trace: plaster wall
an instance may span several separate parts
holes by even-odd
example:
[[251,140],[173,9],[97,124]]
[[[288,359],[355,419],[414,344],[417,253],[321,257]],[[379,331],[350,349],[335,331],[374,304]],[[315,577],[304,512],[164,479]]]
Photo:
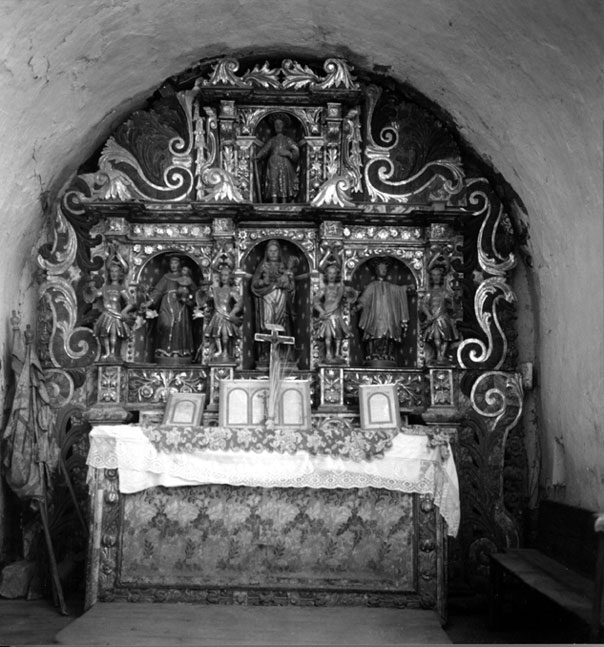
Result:
[[0,299],[1,356],[5,370],[9,336],[7,322],[11,309],[20,308],[25,321],[33,321],[33,250],[43,229],[50,206],[67,180],[119,123],[166,79],[205,57],[234,52],[240,55],[268,53],[345,57],[355,66],[383,72],[411,85],[448,112],[467,142],[509,182],[519,198],[513,213],[528,225],[533,266],[526,281],[526,302],[536,308],[537,317],[533,322],[530,306],[521,308],[519,327],[529,326],[536,346],[522,350],[526,359],[534,355],[538,378],[535,396],[543,465],[543,487],[552,486],[553,444],[561,445],[566,484],[549,494],[583,507],[604,509],[604,445],[602,439],[604,359],[603,346],[602,106],[604,86],[604,42],[601,36],[604,13],[599,0],[501,0],[493,3],[474,0],[379,0],[373,1],[269,0],[144,0],[3,0],[0,21],[0,177],[1,248]]

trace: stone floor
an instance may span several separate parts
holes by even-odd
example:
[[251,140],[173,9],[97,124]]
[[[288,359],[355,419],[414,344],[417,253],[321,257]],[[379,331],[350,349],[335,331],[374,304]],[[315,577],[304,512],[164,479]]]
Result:
[[[582,631],[573,624],[572,619],[562,616],[558,610],[536,599],[524,597],[523,592],[516,592],[504,610],[505,623],[502,629],[495,631],[488,629],[485,597],[469,596],[453,599],[450,603],[449,621],[445,630],[449,642],[456,644],[564,644],[584,642]],[[32,601],[0,599],[0,645],[51,645],[58,633],[73,622],[82,613],[76,602],[68,604],[70,616],[61,616],[51,603],[43,600]],[[127,644],[133,645],[138,644],[137,639],[132,636]],[[123,644],[119,642],[103,644]]]

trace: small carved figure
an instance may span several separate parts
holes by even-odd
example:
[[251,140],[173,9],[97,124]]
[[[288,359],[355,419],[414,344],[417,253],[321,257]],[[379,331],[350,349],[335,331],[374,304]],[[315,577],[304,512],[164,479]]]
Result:
[[161,278],[150,292],[148,300],[144,303],[143,307],[159,307],[159,314],[157,318],[157,336],[155,354],[158,359],[169,358],[176,363],[185,363],[191,359],[193,348],[193,341],[190,309],[193,304],[193,294],[196,289],[188,271],[183,274],[182,260],[177,254],[169,257],[169,271]]
[[193,296],[192,291],[194,288],[194,284],[192,279],[191,274],[190,268],[183,266],[181,270],[181,276],[178,280],[179,287],[177,291],[179,299],[184,302],[190,302]]
[[[258,265],[252,277],[251,284],[251,291],[254,297],[255,307],[255,325],[256,332],[265,333],[271,332],[266,324],[276,324],[282,326],[286,335],[293,335],[295,314],[295,283],[294,274],[299,262],[298,258],[292,256],[284,263],[281,247],[277,240],[272,240],[267,243],[263,260]],[[268,360],[267,352],[262,352],[260,361]]]
[[127,321],[127,314],[135,308],[127,290],[123,287],[124,269],[118,261],[112,261],[107,265],[108,280],[102,288],[96,292],[96,296],[102,297],[103,309],[94,326],[94,331],[101,341],[102,351],[101,359],[115,359],[119,357],[121,340],[128,338],[131,334],[131,328]]
[[421,311],[425,317],[423,335],[423,339],[433,345],[435,350],[435,364],[441,364],[447,363],[446,355],[451,342],[461,339],[451,314],[453,310],[453,296],[444,284],[445,268],[439,265],[435,265],[429,270],[430,284],[430,289],[422,300]]
[[347,298],[353,301],[357,293],[351,288],[347,288],[342,284],[337,282],[339,271],[337,265],[333,264],[327,266],[324,275],[325,285],[317,294],[313,302],[314,311],[318,314],[317,337],[324,340],[325,346],[325,362],[336,364],[343,363],[342,350],[342,341],[350,336],[350,329],[343,316],[343,302]]
[[208,291],[207,305],[214,311],[204,333],[205,337],[212,340],[215,349],[214,358],[224,361],[230,361],[233,357],[233,346],[235,339],[241,337],[241,319],[238,315],[242,312],[242,300],[238,290],[233,284],[232,270],[228,264],[224,263],[218,267],[218,284],[210,287]]
[[268,156],[263,186],[263,201],[268,202],[291,202],[296,196],[298,192],[298,180],[296,166],[299,156],[299,148],[293,140],[283,133],[284,125],[283,119],[277,117],[273,124],[275,134],[260,149],[256,154],[255,159],[260,160]]
[[365,347],[365,355],[367,363],[376,366],[395,366],[396,344],[400,344],[407,329],[409,318],[407,295],[408,286],[392,284],[388,279],[388,273],[390,265],[389,259],[383,258],[376,261],[374,267],[375,279],[366,286],[358,300],[355,310],[360,311],[358,325],[363,333],[362,340]]

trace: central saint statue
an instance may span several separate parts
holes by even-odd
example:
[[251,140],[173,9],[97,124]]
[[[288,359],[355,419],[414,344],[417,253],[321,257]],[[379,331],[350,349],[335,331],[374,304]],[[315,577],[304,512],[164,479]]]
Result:
[[[295,284],[294,275],[300,260],[294,256],[284,259],[281,246],[277,240],[270,240],[266,247],[263,260],[259,263],[252,277],[251,284],[251,291],[254,296],[256,332],[261,333],[270,333],[269,325],[275,324],[282,327],[286,335],[293,336],[294,332],[295,308]],[[259,355],[258,364],[263,365],[268,363],[268,351],[266,344],[262,344],[262,349]]]
[[298,192],[298,179],[296,167],[299,157],[299,148],[293,140],[284,133],[284,121],[280,118],[276,118],[273,124],[274,134],[260,149],[255,156],[257,160],[268,158],[264,177],[263,198],[264,202],[290,202],[294,200]]
[[381,258],[376,261],[374,266],[375,278],[366,286],[358,300],[355,309],[360,313],[358,325],[363,334],[362,339],[365,349],[365,357],[367,365],[377,367],[392,367],[396,365],[396,345],[402,344],[402,338],[407,329],[409,318],[409,311],[407,297],[407,286],[393,284],[388,279],[388,273],[390,265],[389,259]]

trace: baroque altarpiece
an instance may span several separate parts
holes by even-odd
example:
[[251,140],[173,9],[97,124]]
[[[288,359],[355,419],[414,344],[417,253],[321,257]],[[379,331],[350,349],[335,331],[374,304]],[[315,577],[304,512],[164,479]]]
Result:
[[[506,436],[520,419],[523,386],[514,366],[513,293],[508,280],[515,265],[512,229],[501,202],[486,178],[471,175],[454,133],[428,110],[388,83],[357,76],[345,61],[331,58],[319,65],[290,61],[243,64],[229,58],[197,66],[166,83],[149,102],[115,130],[98,155],[71,181],[54,214],[51,240],[40,251],[39,354],[52,388],[56,412],[76,410],[93,424],[139,422],[164,408],[170,392],[206,394],[200,433],[211,444],[211,430],[225,427],[219,417],[221,384],[241,380],[248,384],[268,379],[270,348],[276,348],[282,375],[305,384],[311,412],[303,427],[316,438],[339,439],[341,455],[364,450],[359,430],[359,392],[365,385],[393,385],[404,428],[425,434],[428,444],[451,443],[460,479],[461,527],[450,556],[462,571],[480,562],[479,553],[518,542],[518,523],[504,505],[503,476]],[[363,590],[368,604],[437,604],[439,578],[443,579],[443,534],[430,497],[404,497],[390,501],[387,491],[359,492],[355,503],[345,502],[345,490],[317,491],[325,518],[312,520],[307,509],[320,504],[308,494],[304,515],[299,507],[285,533],[296,537],[298,554],[325,538],[313,561],[290,570],[288,546],[256,539],[258,553],[245,564],[226,517],[199,528],[199,533],[230,544],[229,559],[215,559],[196,574],[196,550],[212,555],[211,542],[200,550],[195,535],[182,540],[167,574],[159,574],[157,536],[134,527],[133,517],[145,513],[163,531],[200,522],[199,509],[216,507],[223,494],[217,485],[200,494],[189,487],[188,505],[172,518],[173,494],[161,488],[119,498],[115,470],[107,469],[102,477],[104,514],[97,547],[99,599],[252,599],[294,602],[309,595],[316,603]],[[339,535],[371,532],[358,509],[390,506],[400,513],[384,517],[375,544],[382,546],[381,558],[369,550],[358,572],[373,568],[366,587],[337,567]],[[259,518],[263,504],[282,514],[293,503],[287,489],[252,500],[255,489],[237,488],[227,494],[245,519]],[[237,417],[252,424],[263,423],[263,396]],[[395,575],[396,550],[412,551],[411,566]],[[282,407],[275,423],[286,428],[296,401]],[[314,527],[307,537],[299,519]],[[275,346],[268,337],[290,340]],[[414,544],[405,523],[415,530]]]

